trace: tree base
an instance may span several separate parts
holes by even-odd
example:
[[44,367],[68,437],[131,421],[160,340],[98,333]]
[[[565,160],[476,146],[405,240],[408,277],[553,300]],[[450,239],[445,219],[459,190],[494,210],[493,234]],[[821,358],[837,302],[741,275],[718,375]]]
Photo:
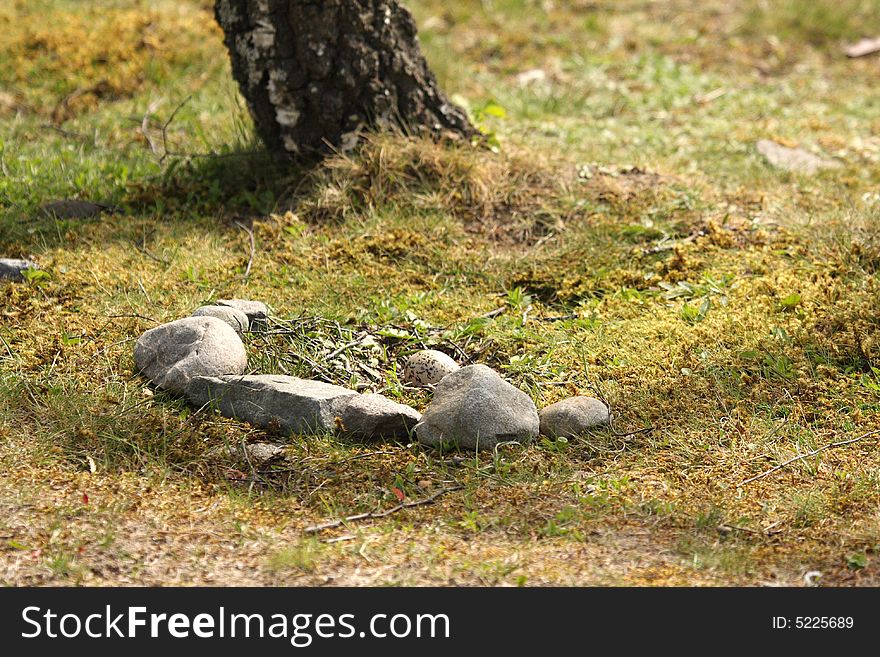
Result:
[[469,140],[479,135],[462,110],[450,102],[439,87],[420,50],[415,24],[410,13],[395,0],[216,0],[215,13],[231,57],[233,73],[248,104],[259,134],[270,150],[291,156],[309,156],[353,148],[364,130],[377,128]]

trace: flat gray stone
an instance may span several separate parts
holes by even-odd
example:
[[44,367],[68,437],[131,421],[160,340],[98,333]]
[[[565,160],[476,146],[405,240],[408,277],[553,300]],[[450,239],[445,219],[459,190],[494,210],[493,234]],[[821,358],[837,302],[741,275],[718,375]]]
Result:
[[610,424],[610,414],[606,405],[598,399],[585,396],[577,396],[561,400],[546,407],[540,411],[540,434],[552,438],[564,437],[573,438],[582,434],[591,429]]
[[196,406],[214,405],[224,416],[239,419],[258,427],[299,434],[331,432],[335,430],[339,399],[358,396],[357,392],[336,385],[281,375],[249,375],[245,376],[196,376],[187,387],[185,393],[190,402]]
[[213,305],[208,305],[196,309],[192,314],[193,317],[207,316],[214,317],[228,324],[239,333],[248,330],[250,325],[250,321],[247,315],[242,311],[232,307]]
[[364,439],[385,438],[407,438],[421,418],[421,414],[409,406],[395,402],[379,394],[360,394],[354,397],[348,397],[341,400],[337,412],[342,426],[338,428],[345,434]]
[[57,219],[86,219],[98,216],[104,212],[112,212],[118,210],[114,206],[77,199],[62,199],[49,202],[40,207],[39,212],[46,216]]
[[839,162],[820,157],[800,148],[790,148],[769,140],[758,140],[757,145],[757,150],[774,167],[793,172],[813,175],[821,169],[836,168],[841,166]]
[[536,438],[539,432],[539,417],[534,403],[528,395],[503,380],[499,374],[485,365],[471,365],[446,375],[435,388],[434,399],[425,411],[415,431],[419,441],[425,445],[436,446],[447,443],[470,449],[490,449],[500,442],[515,441],[525,444]]
[[240,299],[224,299],[216,301],[216,305],[234,308],[244,313],[248,317],[250,325],[250,329],[254,330],[264,325],[269,313],[268,308],[265,304],[259,301]]
[[0,279],[23,280],[23,271],[27,269],[38,269],[38,266],[33,262],[29,260],[0,258]]
[[158,326],[145,332],[137,341],[134,351],[135,363],[139,371],[160,389],[175,392],[183,392],[192,378],[205,375],[242,374],[247,368],[247,356],[241,339],[234,329],[226,323],[214,317],[189,317]]

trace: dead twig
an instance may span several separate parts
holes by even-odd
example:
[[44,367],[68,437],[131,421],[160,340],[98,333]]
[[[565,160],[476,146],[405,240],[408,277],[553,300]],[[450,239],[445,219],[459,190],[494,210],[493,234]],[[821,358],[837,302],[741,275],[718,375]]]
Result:
[[86,142],[93,142],[93,137],[80,133],[67,130],[55,125],[49,124],[41,124],[41,128],[55,132],[67,138],[80,140]]
[[345,351],[360,344],[363,339],[361,336],[357,339],[349,342],[336,349],[326,356],[324,360],[328,361],[332,360],[341,354]]
[[158,162],[162,163],[170,155],[180,155],[170,150],[169,151],[167,132],[176,115],[189,101],[192,97],[192,93],[176,106],[162,127],[162,132],[163,154]]
[[637,435],[650,433],[654,430],[654,426],[648,426],[638,429],[630,431],[624,432],[620,432],[615,429],[613,425],[613,421],[610,421],[609,424],[611,428],[612,434],[617,437],[629,437]]
[[480,318],[484,318],[491,319],[499,316],[508,310],[506,306],[504,307],[500,307],[493,310],[480,315]]
[[[137,251],[158,263],[169,266],[170,262],[166,259],[158,256],[149,251],[146,247],[146,244],[149,238],[155,234],[156,230],[155,228],[148,232],[144,231],[144,233],[140,239],[130,241]],[[149,298],[149,297],[141,284],[141,288],[145,295]]]
[[243,277],[246,279],[249,277],[255,256],[255,240],[253,230],[252,228],[248,227],[237,221],[234,221],[236,225],[247,233],[249,240],[249,257]]
[[571,314],[556,316],[537,318],[536,317],[537,321],[546,322],[555,322],[573,320],[578,318],[578,316],[575,312]]
[[741,487],[747,484],[764,478],[784,468],[793,463],[809,458],[827,450],[844,446],[857,442],[874,435],[880,434],[880,429],[873,430],[851,439],[826,444],[810,452],[792,458],[760,474],[743,481],[737,487]]
[[4,346],[8,354],[9,359],[10,358],[14,358],[14,354],[5,338],[1,335],[0,336],[0,341]]
[[609,420],[608,423],[611,434],[617,437],[628,437],[636,435],[651,433],[654,429],[654,427],[650,425],[639,429],[623,432],[618,431],[614,425],[614,417],[611,404],[604,396],[597,392],[597,398],[607,407]]
[[170,262],[166,259],[159,257],[152,253],[143,246],[142,246],[136,241],[131,241],[132,245],[136,248],[137,251],[149,258],[157,262],[166,266],[170,266]]
[[133,318],[145,320],[154,323],[158,323],[158,320],[151,317],[134,313],[129,314],[119,314],[107,315],[107,317],[111,319],[122,318]]
[[358,460],[375,456],[395,455],[397,452],[387,451],[373,451],[375,452],[362,453],[339,461],[339,463],[344,463],[356,460]]
[[313,534],[341,526],[347,523],[365,520],[378,519],[386,517],[406,509],[432,504],[441,496],[448,493],[463,489],[463,486],[455,486],[442,489],[428,497],[422,499],[409,502],[404,502],[381,512],[370,512],[358,514],[308,527],[303,530],[306,533]]
[[149,125],[151,117],[162,102],[162,99],[151,102],[145,113],[141,122],[141,133],[149,145],[151,152],[155,155],[159,155],[157,147],[149,133]]

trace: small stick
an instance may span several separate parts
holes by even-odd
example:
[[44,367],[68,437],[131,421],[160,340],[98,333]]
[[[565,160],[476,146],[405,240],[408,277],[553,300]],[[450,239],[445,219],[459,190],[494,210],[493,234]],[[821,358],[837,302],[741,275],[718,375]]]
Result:
[[616,430],[613,426],[613,420],[608,424],[611,428],[613,435],[617,437],[628,437],[636,435],[645,434],[652,432],[655,428],[652,426],[648,426],[635,430],[624,432],[620,432]]
[[234,223],[248,234],[250,247],[249,257],[244,275],[245,279],[249,277],[255,255],[255,240],[252,228],[247,227],[236,220]]
[[338,348],[325,357],[323,358],[327,361],[330,361],[341,354],[345,351],[360,344],[363,338],[359,338],[359,339],[349,342],[342,346]]
[[506,312],[507,307],[499,307],[480,316],[480,318],[490,318],[488,319],[494,318]]
[[141,133],[147,142],[151,151],[155,155],[159,155],[158,150],[154,142],[149,133],[149,123],[152,115],[163,101],[160,99],[149,104],[141,122]]
[[650,425],[642,428],[626,432],[619,432],[614,425],[614,418],[610,402],[601,394],[597,393],[598,398],[606,407],[608,409],[609,419],[608,425],[613,435],[617,437],[628,437],[636,435],[651,433],[654,429],[654,427]]
[[177,154],[169,150],[168,145],[168,138],[167,131],[177,114],[189,101],[192,97],[191,93],[179,104],[174,109],[167,120],[163,125],[161,135],[162,133],[163,154],[158,162],[163,163],[167,156]]
[[156,255],[152,253],[143,246],[136,241],[131,241],[132,244],[136,249],[138,251],[149,258],[157,262],[166,266],[170,265],[169,261]]
[[571,314],[549,317],[537,318],[538,321],[545,322],[555,322],[571,320],[579,318],[577,314]]
[[464,486],[457,486],[442,489],[427,498],[410,502],[405,502],[381,512],[370,512],[354,515],[305,528],[303,531],[310,534],[319,533],[325,530],[335,528],[341,526],[346,523],[364,520],[384,518],[405,509],[432,504],[436,499],[445,494],[454,491],[461,490]]
[[8,343],[5,338],[1,335],[0,336],[0,342],[2,342],[9,356],[9,358],[14,358],[14,355]]
[[391,455],[395,455],[397,452],[387,451],[375,451],[373,452],[363,453],[344,459],[337,463],[343,463],[370,457],[375,456]]
[[139,314],[133,313],[131,314],[119,314],[107,315],[107,317],[111,319],[122,318],[134,318],[149,321],[154,323],[158,323],[158,321],[151,317]]
[[750,478],[737,485],[740,487],[768,476],[786,467],[791,464],[818,454],[827,450],[844,446],[857,442],[865,438],[875,435],[880,434],[880,428],[863,434],[855,438],[826,444],[808,453],[794,457],[760,474]]

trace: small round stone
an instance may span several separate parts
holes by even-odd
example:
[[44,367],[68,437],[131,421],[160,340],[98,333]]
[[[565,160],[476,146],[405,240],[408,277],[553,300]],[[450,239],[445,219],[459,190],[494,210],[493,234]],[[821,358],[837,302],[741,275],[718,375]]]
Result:
[[460,369],[459,365],[448,354],[435,350],[424,350],[413,354],[407,359],[404,370],[404,381],[415,386],[421,386],[436,385],[447,375]]
[[578,396],[565,399],[546,407],[540,411],[540,431],[542,435],[553,438],[573,438],[582,434],[591,429],[606,425],[610,422],[610,415],[608,407],[600,400],[585,396]]
[[200,317],[205,316],[214,317],[223,321],[240,333],[248,329],[250,322],[248,316],[241,310],[231,307],[216,305],[209,305],[207,306],[202,306],[192,313],[192,317]]

